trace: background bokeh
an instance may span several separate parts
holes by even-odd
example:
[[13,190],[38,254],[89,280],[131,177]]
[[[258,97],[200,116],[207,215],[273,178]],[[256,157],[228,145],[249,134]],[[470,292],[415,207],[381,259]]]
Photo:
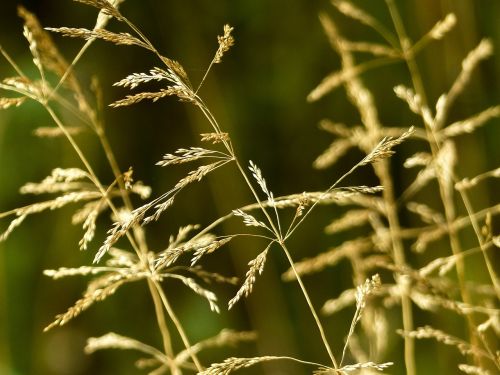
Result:
[[[324,189],[362,156],[351,151],[336,167],[316,172],[311,165],[316,156],[332,142],[331,136],[317,129],[318,121],[327,117],[353,125],[360,121],[341,88],[315,104],[307,104],[305,97],[325,75],[341,66],[338,57],[330,48],[316,15],[326,10],[352,40],[377,40],[371,31],[337,14],[327,0],[221,0],[215,1],[127,0],[120,9],[146,33],[163,54],[181,62],[194,82],[199,82],[217,46],[216,37],[226,22],[235,27],[236,45],[211,72],[201,94],[226,131],[230,132],[242,161],[250,159],[259,164],[275,196]],[[87,252],[79,252],[77,244],[83,230],[68,223],[74,207],[29,218],[0,248],[0,375],[43,374],[137,374],[133,364],[139,354],[109,351],[87,356],[82,351],[86,338],[113,331],[160,347],[161,342],[150,297],[144,282],[124,286],[112,298],[97,304],[65,327],[42,333],[55,314],[65,311],[80,295],[86,284],[82,277],[53,281],[42,275],[43,269],[90,264],[109,223],[102,219],[97,239]],[[281,252],[273,251],[252,295],[229,313],[211,314],[206,303],[174,282],[166,283],[166,290],[193,343],[218,333],[223,327],[258,330],[258,343],[208,352],[201,356],[205,363],[230,356],[287,355],[317,362],[329,362],[297,284],[281,282],[280,275],[288,266]],[[164,169],[154,166],[164,153],[200,143],[198,133],[209,131],[208,125],[195,109],[173,99],[105,111],[107,131],[122,170],[134,166],[134,178],[152,186],[155,193],[166,191],[190,169],[179,167]],[[496,50],[500,51],[499,0],[411,0],[398,2],[411,37],[415,40],[449,12],[457,14],[458,26],[445,40],[431,44],[419,58],[431,103],[449,87],[460,68],[461,59],[484,37],[491,37]],[[36,127],[51,125],[50,119],[36,103],[27,103],[20,108],[0,112],[0,212],[34,202],[36,198],[16,193],[26,181],[39,181],[55,167],[80,166],[71,148],[62,140],[38,139],[31,134]],[[178,199],[171,213],[150,228],[150,248],[161,251],[178,227],[190,223],[204,224],[252,200],[233,167],[225,167],[189,189]],[[68,0],[3,1],[0,7],[0,43],[27,73],[37,76],[15,11],[18,2],[37,14],[44,26],[93,27],[96,10]],[[110,86],[130,73],[147,71],[159,62],[139,48],[116,46],[97,41],[77,66],[77,75],[87,87],[93,75],[99,77],[107,104],[124,96],[125,90]],[[383,124],[398,126],[421,125],[393,95],[392,86],[410,81],[404,64],[395,64],[363,75],[368,87],[373,90]],[[458,138],[460,176],[465,177],[498,167],[500,160],[498,119],[471,136]],[[479,67],[467,92],[460,97],[451,119],[463,118],[500,102],[500,59],[495,55]],[[335,206],[318,209],[290,243],[295,260],[316,254],[346,239],[324,235],[322,227],[346,210]],[[248,263],[265,244],[240,239],[204,261],[207,269],[231,275],[244,276]],[[347,263],[305,279],[316,307],[352,285],[351,271]],[[457,351],[429,342],[417,343],[418,365],[421,374],[455,374]],[[340,352],[353,310],[322,318],[335,351]],[[103,182],[113,178],[91,133],[79,138]],[[416,312],[416,325],[433,323],[463,335],[463,320],[448,316]],[[410,145],[393,158],[396,189],[401,192],[415,176],[398,166],[421,145]],[[487,182],[473,197],[473,204],[479,209],[498,201],[498,184]],[[286,363],[270,364],[241,373],[305,374],[308,369]],[[402,339],[391,333],[387,338],[390,350],[387,359],[397,363],[389,373],[402,374]],[[386,25],[391,25],[388,13],[382,1],[359,2]],[[54,36],[69,61],[84,42]],[[347,184],[378,184],[369,167],[351,176]],[[235,294],[236,288],[223,286],[216,289],[222,305]],[[238,220],[220,227],[220,234],[242,230]],[[0,78],[15,74],[5,61],[0,59]],[[482,280],[481,263],[471,267],[469,277]],[[436,202],[435,192],[429,191],[419,199]],[[399,321],[399,310],[387,312],[394,325]],[[112,21],[109,28],[118,31],[122,26]],[[410,259],[418,265],[422,260],[410,254]],[[7,228],[7,220],[1,221],[0,229]]]

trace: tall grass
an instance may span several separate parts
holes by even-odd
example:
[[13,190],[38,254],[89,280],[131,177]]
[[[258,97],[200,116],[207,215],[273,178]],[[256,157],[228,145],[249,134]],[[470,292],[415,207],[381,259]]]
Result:
[[[147,342],[113,332],[88,339],[84,351],[89,354],[106,349],[134,350],[143,356],[134,365],[152,374],[171,373],[228,374],[244,368],[255,368],[268,362],[289,363],[286,368],[318,374],[376,373],[404,367],[408,375],[422,372],[416,340],[427,338],[456,347],[464,357],[460,364],[450,364],[449,371],[480,374],[493,373],[500,369],[497,351],[499,286],[492,253],[500,242],[491,223],[499,207],[474,207],[469,195],[476,185],[499,175],[496,169],[473,176],[462,176],[454,139],[471,133],[500,114],[496,105],[464,120],[448,121],[453,104],[473,78],[477,66],[494,52],[491,41],[483,40],[464,58],[459,76],[433,106],[429,101],[416,56],[430,43],[440,42],[458,22],[454,14],[447,15],[416,42],[411,42],[396,4],[391,0],[384,2],[393,25],[386,26],[359,7],[345,1],[332,2],[338,12],[380,34],[381,42],[350,41],[343,35],[333,18],[323,12],[319,19],[331,46],[340,57],[341,69],[328,75],[308,96],[309,101],[319,101],[336,88],[345,87],[348,98],[358,112],[362,124],[351,127],[327,119],[320,126],[337,138],[313,163],[319,169],[330,167],[352,148],[359,148],[363,155],[320,191],[290,191],[285,195],[273,194],[273,182],[253,160],[242,161],[237,143],[203,97],[203,86],[215,65],[223,62],[235,44],[233,27],[225,24],[217,38],[218,46],[198,82],[194,82],[181,63],[165,55],[121,8],[121,0],[76,0],[97,10],[97,19],[94,27],[42,27],[36,17],[22,6],[19,10],[36,74],[27,74],[2,47],[2,54],[14,75],[1,81],[0,88],[8,94],[0,99],[2,109],[37,103],[51,119],[53,125],[34,130],[39,137],[66,139],[80,164],[67,168],[57,167],[43,180],[22,185],[20,192],[43,197],[36,202],[0,213],[0,218],[11,218],[0,238],[5,241],[31,215],[76,205],[71,221],[84,231],[77,246],[81,250],[95,249],[92,264],[44,270],[44,275],[56,279],[82,275],[90,280],[81,298],[46,326],[45,331],[59,328],[131,284],[144,285],[153,306],[148,316],[133,319],[155,320],[161,341]],[[155,164],[175,176],[175,168],[189,167],[188,171],[166,190],[157,192],[135,178],[134,167],[121,168],[107,134],[103,89],[95,78],[88,88],[78,79],[77,66],[97,41],[129,48],[138,47],[154,59],[154,64],[124,77],[112,85],[121,90],[134,90],[108,105],[118,110],[143,103],[178,99],[181,105],[193,107],[206,124],[195,145],[175,145]],[[206,310],[199,315],[231,310],[258,288],[266,288],[259,281],[271,256],[281,257],[289,269],[281,275],[284,281],[294,281],[301,294],[301,305],[310,316],[309,324],[323,353],[315,358],[286,354],[277,346],[273,352],[244,357],[217,358],[204,353],[213,348],[256,340],[266,332],[238,331],[226,328],[214,336],[196,341],[172,298],[171,284],[183,286],[188,294],[206,300]],[[223,170],[228,169],[227,192],[239,184],[246,188],[253,202],[243,201],[224,214],[201,225],[176,222],[178,204],[188,191]],[[396,85],[394,92],[416,116],[413,123],[391,128],[381,120],[377,94],[364,83],[364,73],[392,64],[405,65],[411,86]],[[337,217],[324,229],[328,234],[354,233],[334,248],[297,262],[293,239],[306,222],[322,233],[322,224],[313,221],[320,205],[348,205],[344,217]],[[335,266],[346,258],[352,267],[353,288],[343,291],[339,297],[325,301],[321,311],[302,277]],[[203,265],[233,244],[258,246],[240,280],[205,269]],[[421,309],[444,317],[454,313],[467,324],[467,336],[462,339],[435,326],[416,324],[415,312]],[[418,144],[403,166],[420,170],[402,190],[397,184],[389,157],[406,144]],[[54,34],[86,40],[72,60],[66,60],[55,45]],[[80,136],[90,131],[105,158],[107,172],[97,169]],[[165,246],[151,245],[150,230],[165,223],[177,227]],[[336,323],[334,333],[326,329],[325,318],[353,304],[353,319]],[[348,186],[358,170],[372,168],[380,184]],[[480,282],[467,272],[468,259],[479,256],[487,279]],[[439,208],[419,199],[422,189],[435,189],[440,203]],[[237,286],[229,301],[220,302],[217,283]],[[470,249],[460,232],[470,227],[476,244]],[[412,227],[404,222],[405,211],[417,216],[423,223]],[[400,357],[389,351],[389,344],[400,339],[404,354]],[[424,256],[434,247],[450,249],[444,256]],[[188,204],[191,211],[203,206],[207,193]],[[221,227],[229,222],[239,223],[239,231],[227,232]],[[358,53],[368,54],[374,58],[357,62]],[[262,304],[261,309],[272,316],[273,308]],[[108,23],[113,22],[119,31],[108,31]]]

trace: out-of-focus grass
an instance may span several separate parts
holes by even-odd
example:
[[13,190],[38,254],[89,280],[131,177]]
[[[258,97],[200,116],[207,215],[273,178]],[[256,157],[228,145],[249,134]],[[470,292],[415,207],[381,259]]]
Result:
[[[139,2],[128,0],[122,8],[167,55],[180,60],[191,76],[200,79],[216,47],[216,37],[225,22],[235,26],[236,46],[211,74],[203,90],[208,103],[233,138],[244,159],[251,158],[260,165],[276,195],[325,188],[360,156],[352,152],[340,165],[321,173],[313,170],[310,163],[332,140],[315,127],[320,118],[331,116],[351,124],[357,120],[341,89],[317,103],[307,105],[305,98],[310,89],[340,63],[329,47],[317,19],[318,10],[331,10],[327,1],[206,1],[181,2],[152,0]],[[98,304],[66,327],[43,335],[42,327],[77,299],[85,284],[82,279],[56,283],[41,276],[42,269],[90,264],[97,242],[86,254],[77,251],[80,228],[68,228],[68,210],[29,219],[0,249],[0,374],[133,374],[132,360],[121,353],[107,352],[88,357],[81,353],[85,337],[116,331],[151,342],[159,343],[151,304],[142,285],[127,286],[110,300]],[[281,284],[278,275],[287,268],[282,258],[272,256],[250,299],[230,314],[210,315],[205,305],[172,290],[177,309],[194,340],[217,333],[222,327],[249,328],[270,332],[256,347],[263,354],[276,351],[320,361],[324,359],[316,332],[305,328],[312,325],[295,284]],[[167,190],[179,177],[153,166],[162,154],[197,141],[197,133],[207,130],[204,120],[191,109],[172,100],[105,112],[108,132],[122,169],[133,165],[137,179],[143,179],[157,191]],[[410,35],[417,37],[447,12],[455,11],[459,24],[446,40],[430,47],[419,60],[433,100],[449,86],[465,54],[483,37],[490,36],[499,51],[500,31],[497,25],[498,1],[414,1],[400,2]],[[42,179],[54,167],[79,165],[72,151],[62,140],[37,140],[31,130],[50,121],[34,103],[0,113],[0,212],[31,201],[14,193],[23,183]],[[99,76],[108,103],[124,94],[110,85],[131,72],[145,71],[156,63],[140,50],[95,43],[77,68],[80,79],[88,84],[93,74]],[[178,203],[177,224],[203,223],[234,208],[234,203],[251,199],[242,186],[236,186],[227,194],[221,195],[218,188],[226,184],[232,171],[222,171],[207,182],[212,195],[194,207],[191,202],[207,192],[195,187]],[[498,126],[490,125],[459,145],[463,178],[498,166],[500,159]],[[380,116],[386,124],[406,126],[416,119],[402,113],[391,87],[408,78],[403,64],[368,73],[364,78],[383,109]],[[458,118],[500,102],[499,78],[500,60],[496,56],[482,64],[470,89],[461,97],[454,114]],[[92,26],[95,11],[69,1],[40,0],[23,3],[47,26]],[[22,35],[21,21],[15,18],[15,1],[8,0],[0,14],[0,42],[28,73],[34,73],[27,45]],[[318,229],[339,212],[333,207],[319,210],[294,240],[295,260],[314,254],[343,239],[317,235]],[[351,284],[350,268],[342,266],[306,280],[313,299],[319,305]],[[243,275],[255,251],[248,244],[234,243],[227,253],[208,261],[208,266],[226,273]],[[347,313],[324,321],[337,351],[341,348],[351,314]],[[162,247],[176,228],[167,220],[154,227],[153,247]],[[370,31],[339,17],[344,33],[356,39],[371,39]],[[54,36],[69,60],[83,42]],[[493,183],[472,197],[479,206],[499,187]],[[383,2],[370,2],[371,13],[390,23]],[[268,373],[299,373],[296,368],[268,365]],[[371,184],[374,176],[354,176],[349,184]],[[0,71],[1,78],[15,74],[2,59]],[[446,374],[446,363],[439,362],[429,372]],[[255,347],[247,345],[237,353],[248,356],[255,355]],[[98,150],[90,157],[96,165],[102,164],[103,156]],[[97,149],[89,135],[81,138],[90,149]],[[261,305],[274,305],[276,314],[268,314]],[[230,298],[234,290],[222,290],[220,299]],[[431,343],[417,345],[418,350],[428,353]],[[429,320],[428,314],[416,314],[416,322]],[[407,183],[403,174],[395,177],[401,186]],[[393,342],[395,354],[401,352],[401,342]],[[103,166],[98,172],[102,177],[111,175]],[[395,156],[393,164],[402,163],[402,157]],[[403,373],[401,363],[393,373]],[[446,347],[438,349],[449,355]]]

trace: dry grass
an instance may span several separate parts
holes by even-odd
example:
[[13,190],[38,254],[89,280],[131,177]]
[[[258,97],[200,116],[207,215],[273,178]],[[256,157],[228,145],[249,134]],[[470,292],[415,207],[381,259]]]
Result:
[[[430,42],[442,40],[459,21],[452,13],[434,25],[418,42],[411,42],[393,0],[385,0],[393,22],[390,28],[347,1],[333,1],[336,10],[379,33],[384,43],[346,40],[331,17],[322,13],[319,18],[332,48],[340,55],[341,69],[326,76],[308,96],[309,101],[319,100],[335,89],[345,87],[348,97],[361,116],[361,126],[351,127],[326,120],[320,126],[337,138],[314,162],[315,168],[327,168],[342,158],[349,149],[358,147],[366,156],[323,191],[275,196],[261,169],[251,160],[244,169],[228,132],[221,126],[198,92],[214,64],[220,63],[235,43],[230,25],[224,25],[214,56],[199,84],[194,87],[181,63],[162,55],[150,40],[119,10],[120,0],[77,0],[98,10],[95,29],[62,27],[43,29],[35,16],[20,6],[19,13],[25,22],[24,31],[39,77],[29,78],[2,48],[2,53],[17,75],[0,82],[0,89],[16,96],[0,98],[0,108],[18,107],[31,100],[41,104],[58,128],[39,128],[35,134],[46,137],[65,136],[82,164],[70,169],[55,168],[43,181],[24,185],[21,194],[52,194],[54,198],[1,213],[0,218],[14,217],[0,236],[4,241],[30,215],[75,204],[73,224],[82,226],[83,233],[79,246],[83,251],[94,241],[101,243],[92,265],[44,271],[48,277],[91,276],[88,287],[79,300],[47,326],[47,330],[66,324],[96,303],[110,297],[126,283],[145,282],[154,304],[162,345],[152,345],[114,333],[87,340],[86,354],[105,349],[136,350],[146,357],[135,364],[151,374],[170,373],[228,374],[266,361],[289,361],[307,366],[313,374],[371,374],[386,371],[395,362],[404,363],[408,375],[418,374],[414,340],[430,339],[456,347],[465,358],[456,370],[472,374],[488,374],[500,370],[497,342],[500,314],[497,308],[500,286],[491,254],[500,242],[491,225],[491,217],[499,213],[499,205],[477,209],[470,204],[469,191],[487,179],[500,177],[499,168],[473,177],[460,176],[460,161],[453,139],[470,134],[500,115],[500,106],[493,106],[466,119],[448,123],[449,112],[457,96],[467,88],[477,66],[494,52],[491,41],[484,40],[464,58],[458,78],[431,107],[415,57]],[[279,252],[288,261],[290,269],[282,274],[285,281],[297,281],[329,361],[317,364],[306,359],[272,355],[243,358],[211,359],[212,364],[201,362],[198,355],[204,349],[257,339],[255,333],[226,330],[214,337],[193,344],[169,301],[165,282],[180,282],[187,291],[206,300],[211,311],[219,313],[218,297],[209,287],[212,281],[234,284],[236,280],[201,268],[205,256],[220,250],[234,238],[259,238],[267,245],[252,261],[236,295],[228,303],[228,310],[260,286],[257,279],[264,271],[269,252]],[[197,108],[207,121],[207,131],[199,136],[208,146],[188,146],[166,154],[156,165],[168,168],[180,164],[197,164],[167,192],[157,193],[133,178],[133,169],[121,170],[109,145],[97,107],[71,71],[85,51],[96,39],[117,45],[135,45],[155,56],[162,67],[153,67],[146,73],[132,73],[113,86],[139,91],[113,103],[109,107],[131,106],[144,100],[156,102],[171,96]],[[233,166],[233,178],[244,182],[255,201],[241,206],[203,226],[191,225],[180,227],[177,234],[171,236],[167,249],[151,249],[147,243],[148,225],[170,214],[184,189],[225,166]],[[341,260],[350,261],[355,286],[323,304],[322,313],[329,316],[353,304],[356,310],[350,326],[337,327],[346,333],[342,353],[334,353],[330,340],[343,341],[337,333],[327,332],[301,278],[337,265]],[[397,86],[393,92],[418,116],[418,124],[401,128],[386,127],[380,120],[374,96],[363,81],[362,74],[378,66],[398,62],[406,64],[413,87]],[[339,204],[352,206],[342,217],[333,218],[324,231],[333,234],[369,227],[368,235],[351,238],[327,251],[296,262],[289,251],[289,240],[318,205]],[[400,197],[396,195],[389,159],[403,142],[425,141],[423,148],[403,164],[420,172]],[[413,312],[418,308],[437,314],[456,314],[467,323],[468,337],[461,339],[433,327],[414,328]],[[76,137],[84,129],[92,132],[101,144],[111,172],[106,182],[99,179]],[[408,263],[408,254],[412,249],[421,254],[441,238],[447,238],[451,255],[434,259],[425,265]],[[62,57],[48,31],[88,41],[70,64]],[[359,168],[372,166],[381,186],[340,187],[341,183]],[[490,283],[478,285],[468,279],[465,270],[468,257],[481,254]],[[417,192],[433,183],[443,205],[438,210],[418,200]],[[404,338],[404,358],[388,358],[386,338],[398,333]],[[213,231],[230,219],[242,220],[246,230],[217,237]],[[472,226],[478,247],[464,250],[457,231]],[[402,226],[399,215],[405,210],[419,218],[424,225],[412,228]],[[95,239],[99,219],[107,214],[113,223],[103,238]],[[82,118],[82,124],[68,126],[58,112],[67,109]],[[401,322],[387,321],[388,310],[400,305]],[[104,28],[114,18],[126,32],[111,32]],[[372,62],[356,62],[356,53],[373,54]],[[164,86],[156,91],[147,91],[146,86],[152,82]],[[175,347],[171,335],[178,335],[184,347]],[[132,193],[147,203],[133,206]],[[378,271],[393,274],[393,280],[378,275]],[[457,205],[468,213],[459,217]],[[116,248],[119,240],[127,244]]]

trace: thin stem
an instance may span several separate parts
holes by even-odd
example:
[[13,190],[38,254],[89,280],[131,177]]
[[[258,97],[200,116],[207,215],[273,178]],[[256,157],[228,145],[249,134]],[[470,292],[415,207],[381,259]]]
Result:
[[[245,171],[239,162],[236,156],[233,148],[231,144],[223,140],[223,143],[227,150],[230,154],[235,162],[237,167],[249,188],[256,201],[259,205],[262,211],[269,223],[277,239],[281,239],[279,230],[276,227],[272,219],[268,213],[265,209],[258,195],[248,177]],[[221,134],[222,132],[220,127],[214,117],[208,109],[204,104],[200,97],[199,100],[199,107],[217,134]]]
[[311,212],[319,203],[322,200],[341,182],[347,177],[355,171],[360,165],[360,163],[358,163],[354,166],[347,172],[343,175],[325,191],[313,205],[307,210],[305,214],[303,214],[300,220],[296,223],[294,227],[290,227],[285,235],[284,240],[285,242],[289,238],[298,227],[306,218]]
[[481,233],[475,214],[472,208],[472,205],[468,197],[468,194],[464,191],[458,190],[463,200],[466,210],[474,231],[478,239],[481,251],[486,265],[496,293],[498,298],[500,299],[500,286],[498,278],[494,267],[487,253],[487,249],[486,244]]
[[[390,175],[388,162],[384,162],[378,169],[379,174],[384,190],[383,194],[387,211],[387,215],[393,250],[394,262],[398,267],[402,267],[406,266],[406,262],[403,243],[400,236],[397,235],[401,230],[400,224],[397,212],[397,205],[394,196],[393,184]],[[401,304],[402,310],[403,328],[405,332],[410,332],[414,329],[413,320],[412,302],[401,280],[396,280],[398,285],[402,286]],[[415,350],[415,344],[414,339],[405,335],[404,338],[404,356],[407,375],[416,375]],[[396,276],[397,279],[400,277]]]
[[10,56],[4,49],[0,44],[0,52],[8,62],[14,69],[16,72],[20,77],[26,78],[26,76],[23,72],[15,62]]
[[199,361],[196,354],[192,349],[192,345],[190,343],[184,330],[182,325],[178,319],[169,302],[159,282],[155,280],[151,280],[157,291],[170,318],[176,327],[187,350],[191,358],[196,366],[198,372],[203,371],[203,367]]
[[157,291],[153,282],[148,277],[148,287],[152,296],[154,304],[157,320],[158,325],[162,336],[164,349],[165,353],[169,360],[169,365],[171,369],[173,375],[177,375],[182,374],[178,367],[174,359],[174,354],[172,346],[171,339],[163,310],[161,298]]
[[205,73],[196,90],[195,89],[195,94],[197,94],[200,89],[205,81],[213,65],[214,65],[215,57],[214,57],[210,63],[208,67],[205,72]]
[[280,242],[280,245],[284,252],[287,258],[301,289],[305,299],[319,331],[324,345],[333,364],[336,369],[338,368],[338,365],[331,348],[329,344],[321,322],[317,314],[306,289],[300,276],[295,267],[294,262],[284,242]]
[[[105,197],[110,208],[116,215],[118,211],[113,203],[107,194],[103,186],[97,177],[93,169],[78,145],[74,139],[61,121],[50,106],[46,103],[42,102],[41,103],[53,119],[54,121],[61,130],[70,143],[73,148],[84,165],[91,177],[92,181],[98,189],[102,196]],[[138,256],[143,262],[147,262],[147,260],[144,260],[141,255],[142,255],[138,245],[129,233],[127,231],[127,236]]]
[[95,38],[92,38],[87,41],[79,51],[71,63],[66,70],[56,86],[52,91],[48,97],[49,100],[53,97],[72,72],[75,66],[86,51],[95,40]]

